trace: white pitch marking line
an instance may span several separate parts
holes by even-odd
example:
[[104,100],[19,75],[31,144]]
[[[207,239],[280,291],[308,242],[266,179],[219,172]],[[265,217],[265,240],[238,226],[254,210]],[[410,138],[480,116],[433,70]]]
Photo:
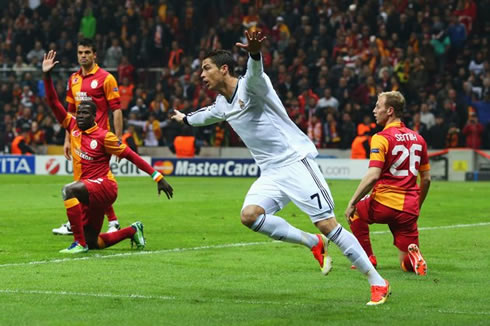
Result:
[[178,298],[174,296],[145,295],[137,294],[123,294],[101,293],[88,293],[78,292],[60,291],[38,290],[7,289],[6,289],[0,289],[0,294],[15,294],[38,295],[72,296],[78,296],[102,298],[138,299],[155,300],[162,300],[167,301],[171,300],[190,301],[197,300],[204,303],[230,303],[230,302],[238,304],[280,305],[291,305],[304,306],[309,304],[293,302],[265,301],[246,300],[238,299],[207,299],[205,300],[200,298],[196,299],[191,297],[187,298]]
[[[7,267],[37,265],[52,263],[58,263],[96,259],[103,259],[119,257],[123,257],[139,255],[162,254],[176,252],[196,251],[203,250],[251,246],[260,245],[266,245],[276,243],[283,243],[280,241],[263,241],[261,242],[256,242],[236,243],[216,245],[203,246],[187,248],[177,248],[152,251],[144,251],[121,253],[117,254],[101,255],[98,254],[90,256],[73,258],[66,258],[49,260],[25,262],[26,263],[16,263],[0,264],[0,268]],[[445,226],[431,227],[423,227],[419,228],[419,231],[434,230],[447,229],[462,228],[480,226],[486,226],[490,225],[490,222],[481,222],[483,223],[449,225]],[[370,233],[372,234],[387,234],[392,232],[387,230],[388,231],[376,231]]]
[[[66,296],[78,296],[102,298],[138,299],[155,300],[161,300],[165,301],[174,300],[179,300],[176,296],[161,296],[134,294],[123,294],[101,293],[88,293],[76,292],[60,291],[38,290],[5,289],[0,289],[0,293],[7,294],[45,295]],[[198,300],[204,303],[228,303],[230,302],[238,304],[257,304],[261,305],[270,304],[285,306],[289,305],[308,306],[317,305],[313,303],[311,304],[306,303],[269,301],[256,301],[236,299],[232,299],[228,300],[224,299],[216,299],[204,300],[200,299]],[[437,310],[436,313],[451,314],[460,314],[483,315],[490,315],[490,312],[479,311],[475,312],[463,311]],[[183,298],[180,300],[184,301],[195,300],[192,298]],[[435,312],[430,310],[427,312]]]
[[[483,223],[465,224],[459,224],[443,226],[429,227],[423,227],[417,229],[420,231],[432,230],[445,229],[464,228],[466,227],[485,226],[486,226],[490,225],[490,222],[481,222]],[[371,234],[380,234],[391,233],[391,231],[373,231],[375,232],[371,232]]]

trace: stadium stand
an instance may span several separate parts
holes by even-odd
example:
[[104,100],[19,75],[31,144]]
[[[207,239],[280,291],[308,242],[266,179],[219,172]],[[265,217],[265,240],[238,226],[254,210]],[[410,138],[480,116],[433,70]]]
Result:
[[[64,98],[64,91],[68,76],[77,69],[76,44],[79,37],[90,37],[96,41],[98,63],[115,75],[119,83],[126,121],[159,121],[158,145],[167,146],[184,131],[172,122],[167,122],[167,110],[174,109],[189,112],[212,103],[215,94],[204,89],[200,81],[200,62],[207,49],[230,49],[238,62],[237,73],[242,74],[246,67],[246,54],[234,47],[234,42],[242,40],[245,29],[262,31],[269,37],[263,53],[264,65],[291,117],[303,131],[312,137],[319,148],[349,148],[366,116],[370,116],[378,93],[382,91],[401,90],[408,100],[405,123],[425,137],[431,149],[442,149],[464,146],[490,149],[490,84],[489,47],[490,23],[484,16],[490,1],[456,0],[429,1],[425,0],[358,1],[282,0],[231,1],[217,0],[76,1],[58,0],[27,1],[0,1],[0,152],[8,153],[12,142],[26,123],[32,126],[26,141],[35,148],[47,144],[62,144],[64,132],[46,109],[40,66],[43,53],[55,49],[61,62],[54,77],[60,98]],[[227,124],[196,130],[195,138],[201,146],[242,146],[240,140]],[[141,147],[145,138],[145,127],[137,127],[135,139]]]

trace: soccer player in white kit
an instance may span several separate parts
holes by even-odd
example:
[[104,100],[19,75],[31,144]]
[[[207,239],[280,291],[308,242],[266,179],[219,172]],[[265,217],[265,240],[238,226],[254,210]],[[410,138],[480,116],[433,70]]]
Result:
[[[371,287],[371,299],[366,305],[379,305],[386,301],[391,291],[389,282],[381,277],[369,260],[357,239],[337,222],[334,213],[334,203],[328,186],[314,158],[318,153],[313,143],[290,119],[269,78],[264,72],[260,51],[262,43],[265,38],[261,33],[246,34],[248,44],[236,43],[237,46],[248,51],[249,55],[245,77],[234,77],[234,68],[236,64],[230,52],[221,50],[210,52],[203,61],[201,77],[208,88],[219,93],[214,104],[186,115],[178,111],[173,112],[172,119],[193,126],[203,126],[222,121],[227,121],[245,143],[261,170],[261,175],[250,188],[245,198],[241,213],[241,222],[252,230],[266,235],[277,240],[302,244],[310,248],[314,256],[318,261],[323,274],[327,274],[331,268],[331,259],[327,253],[328,242],[332,241],[361,273],[366,274]],[[275,213],[282,209],[290,200],[310,217],[322,234],[313,234],[297,229]]]

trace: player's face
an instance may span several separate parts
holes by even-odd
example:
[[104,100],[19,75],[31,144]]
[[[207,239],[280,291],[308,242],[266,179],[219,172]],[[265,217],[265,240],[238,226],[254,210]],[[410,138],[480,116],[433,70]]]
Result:
[[220,85],[222,81],[224,76],[222,72],[217,66],[210,58],[206,58],[202,63],[202,70],[201,77],[206,87],[211,90],[216,90],[219,85]]
[[386,107],[385,103],[386,99],[385,96],[380,96],[382,97],[378,97],[375,108],[373,110],[374,116],[377,124],[383,126],[385,125],[389,117],[388,114],[388,110]]
[[77,124],[80,130],[84,130],[88,129],[94,125],[95,117],[92,112],[89,106],[81,105],[79,105],[76,117]]
[[85,67],[90,67],[95,63],[96,55],[91,47],[80,45],[77,50],[78,63],[82,66]]

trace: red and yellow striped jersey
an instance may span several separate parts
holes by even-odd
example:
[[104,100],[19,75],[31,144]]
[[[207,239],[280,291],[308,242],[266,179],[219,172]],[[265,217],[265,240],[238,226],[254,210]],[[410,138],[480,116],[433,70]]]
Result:
[[127,146],[120,141],[113,133],[101,128],[99,128],[97,124],[90,128],[84,131],[80,130],[77,125],[76,120],[71,114],[67,114],[61,125],[68,130],[70,135],[72,159],[73,159],[73,166],[74,180],[77,181],[81,179],[88,179],[107,178],[116,181],[109,167],[109,162],[112,155],[120,156],[126,150]]
[[100,128],[110,130],[110,126],[108,118],[108,109],[114,110],[121,109],[120,98],[117,82],[112,74],[101,68],[96,63],[93,68],[89,71],[87,75],[83,76],[81,69],[71,75],[68,81],[66,100],[69,104],[69,112],[76,112],[81,101],[91,101],[97,105],[96,122]]
[[417,183],[418,172],[430,170],[427,152],[427,146],[425,141],[419,134],[408,128],[401,122],[394,122],[389,124],[380,132],[373,136],[371,143],[371,150],[369,167],[378,167],[382,169],[381,175],[374,187],[371,195],[373,199],[386,206],[415,215],[419,216],[419,200],[420,190]]

